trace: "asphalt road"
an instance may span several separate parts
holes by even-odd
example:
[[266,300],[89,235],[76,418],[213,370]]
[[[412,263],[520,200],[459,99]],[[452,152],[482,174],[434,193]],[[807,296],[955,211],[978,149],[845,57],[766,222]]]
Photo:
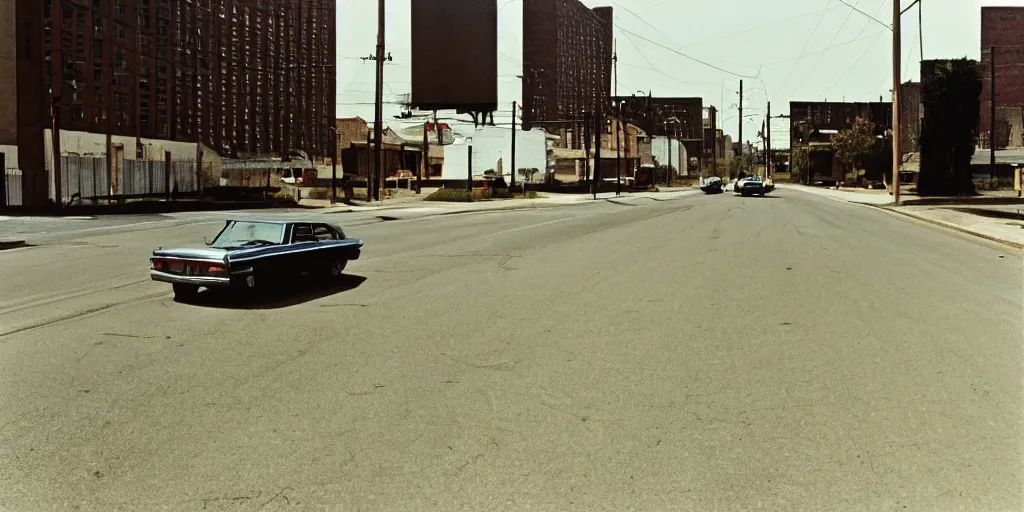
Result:
[[697,195],[669,201],[604,202],[552,209],[355,223],[348,231],[368,244],[343,286],[302,289],[256,304],[207,298],[195,306],[175,303],[167,286],[147,281],[148,252],[158,245],[197,244],[218,227],[214,217],[48,239],[31,248],[0,251],[0,508],[11,510],[517,510],[1024,510],[1024,351],[1022,345],[1024,282],[1021,253],[882,212],[788,189],[765,198]]

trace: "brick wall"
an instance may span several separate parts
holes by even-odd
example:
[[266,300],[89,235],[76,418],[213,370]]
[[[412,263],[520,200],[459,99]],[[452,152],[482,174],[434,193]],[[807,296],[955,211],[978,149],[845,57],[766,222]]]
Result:
[[524,124],[528,126],[535,121],[561,121],[581,118],[584,111],[607,110],[610,106],[612,34],[612,8],[600,8],[591,10],[577,0],[524,0],[524,20],[523,63],[524,69]]
[[[981,102],[980,136],[986,140],[990,128],[991,106],[991,47],[996,45],[996,104],[1000,108],[1024,107],[1024,7],[981,7],[981,71],[983,86]],[[1000,116],[1006,124],[1013,116]],[[1010,132],[1006,126],[1001,131]]]
[[902,108],[900,112],[901,122],[901,149],[904,154],[919,151],[921,104],[921,82],[908,82],[901,85],[901,96],[900,103]]
[[15,0],[0,0],[0,145],[17,145],[17,81],[15,15]]

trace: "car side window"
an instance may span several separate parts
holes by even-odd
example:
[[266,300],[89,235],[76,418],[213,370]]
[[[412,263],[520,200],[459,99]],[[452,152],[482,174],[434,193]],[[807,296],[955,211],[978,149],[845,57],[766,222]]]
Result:
[[314,236],[312,225],[308,224],[296,224],[293,229],[293,243],[299,243],[316,242],[317,240],[316,236]]
[[316,240],[321,241],[331,241],[336,240],[336,236],[333,230],[332,230],[327,226],[322,224],[318,224],[313,226],[313,233]]

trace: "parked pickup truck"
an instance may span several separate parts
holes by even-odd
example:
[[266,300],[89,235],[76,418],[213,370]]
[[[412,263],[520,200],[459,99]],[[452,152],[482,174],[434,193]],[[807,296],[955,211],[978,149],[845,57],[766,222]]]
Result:
[[336,278],[342,275],[349,261],[358,260],[364,243],[360,240],[347,238],[343,230],[337,226],[320,222],[228,220],[218,235],[203,248],[158,249],[152,253],[150,275],[153,280],[172,284],[175,296],[178,300],[186,300],[195,296],[201,287],[216,288],[252,289],[286,281],[295,277],[318,274],[327,278]]

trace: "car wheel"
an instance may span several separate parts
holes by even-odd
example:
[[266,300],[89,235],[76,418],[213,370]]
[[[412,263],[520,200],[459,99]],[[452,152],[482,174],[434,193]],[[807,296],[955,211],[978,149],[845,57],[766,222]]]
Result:
[[193,299],[197,296],[200,286],[184,284],[173,284],[173,289],[175,300],[185,302]]
[[329,274],[331,278],[336,279],[340,278],[343,274],[348,262],[346,259],[337,258],[332,261],[329,270]]

